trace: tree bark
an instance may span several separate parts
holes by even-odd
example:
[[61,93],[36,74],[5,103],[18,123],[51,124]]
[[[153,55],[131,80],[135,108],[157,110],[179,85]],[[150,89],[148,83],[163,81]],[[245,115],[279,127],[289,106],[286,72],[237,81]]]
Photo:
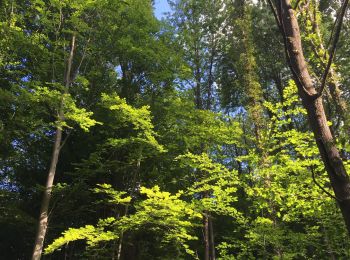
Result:
[[[61,148],[62,138],[62,126],[58,125],[56,129],[55,138],[51,160],[50,167],[44,192],[41,205],[38,228],[35,241],[34,248],[32,256],[32,260],[40,260],[42,254],[44,242],[47,230],[48,224],[48,215],[49,205],[52,194],[52,189],[58,161]],[[70,54],[67,63],[67,68],[66,73],[64,78],[66,90],[67,91],[70,84],[70,77],[75,45],[75,35],[73,35],[72,40]],[[62,96],[62,100],[59,108],[58,115],[58,120],[57,120],[59,124],[64,121],[64,101]]]
[[293,10],[289,0],[279,0],[280,5],[277,9],[278,16],[276,21],[278,22],[284,37],[287,59],[291,70],[298,88],[299,96],[301,97],[303,104],[307,111],[309,123],[314,134],[319,151],[326,170],[328,174],[333,190],[344,219],[347,229],[350,235],[350,182],[349,177],[346,171],[328,124],[322,100],[322,96],[318,94],[309,72],[308,67],[303,54],[299,26]]

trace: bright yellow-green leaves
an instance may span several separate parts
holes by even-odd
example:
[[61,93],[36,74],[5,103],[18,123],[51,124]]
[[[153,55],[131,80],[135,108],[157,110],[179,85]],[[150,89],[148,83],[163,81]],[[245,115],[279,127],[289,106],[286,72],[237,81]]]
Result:
[[159,144],[155,138],[156,134],[151,119],[152,119],[150,111],[148,106],[143,106],[140,108],[135,108],[127,104],[125,99],[120,98],[118,95],[114,94],[110,95],[104,94],[102,96],[102,104],[112,111],[113,115],[118,121],[118,125],[116,125],[117,128],[121,127],[125,127],[131,125],[133,129],[136,133],[136,136],[132,136],[126,139],[109,139],[108,142],[111,146],[119,146],[132,143],[140,143],[141,146],[146,145],[154,149],[159,152],[166,152],[163,146]]
[[236,194],[239,183],[238,179],[237,172],[228,170],[225,166],[210,159],[207,154],[204,153],[197,155],[189,153],[177,157],[182,167],[186,167],[190,166],[194,171],[195,179],[197,179],[188,190],[186,193],[194,198],[198,197],[198,199],[193,199],[197,204],[198,209],[211,212],[212,214],[227,215],[236,218],[240,218],[241,216],[237,211],[234,204],[237,200],[237,194]]
[[295,106],[299,101],[298,95],[296,94],[297,88],[294,81],[290,80],[285,88],[284,87],[283,94],[284,101],[282,104],[281,102],[275,103],[265,101],[264,106],[272,113],[272,117],[271,117],[269,129],[273,130],[278,133],[281,127],[291,123],[292,116],[302,116],[306,115],[306,110],[299,105]]
[[163,238],[162,242],[165,245],[169,243],[175,243],[182,247],[186,253],[195,256],[194,251],[190,249],[187,243],[189,241],[199,239],[190,232],[197,225],[202,215],[195,209],[193,204],[180,199],[182,192],[173,195],[168,192],[162,192],[158,186],[156,186],[150,189],[143,187],[140,188],[140,193],[146,195],[147,199],[140,202],[136,207],[136,213],[122,218],[119,223],[120,228],[125,231],[129,229],[138,229],[143,227],[148,228],[152,231],[159,232]]
[[[298,239],[307,243],[309,239],[315,239],[314,233],[309,234],[304,229],[299,232],[292,232],[287,226],[309,219],[317,221],[319,216],[332,205],[332,199],[317,187],[313,180],[313,173],[318,182],[327,188],[327,177],[319,158],[317,147],[314,140],[313,135],[310,131],[300,131],[290,126],[303,119],[305,112],[300,103],[296,93],[297,89],[293,81],[289,81],[284,90],[284,103],[275,103],[265,102],[265,106],[272,115],[263,138],[263,146],[265,150],[259,153],[254,150],[250,151],[249,155],[240,157],[241,161],[248,164],[252,169],[250,175],[245,177],[250,181],[244,181],[245,191],[252,206],[252,214],[257,217],[251,219],[251,225],[246,236],[250,240],[249,245],[260,250],[262,259],[266,257],[264,250],[271,245],[275,250],[282,250],[287,258],[303,257],[304,252],[286,245],[281,241],[290,241],[291,246]],[[318,224],[314,224],[312,228],[317,228]]]
[[106,230],[109,226],[115,222],[115,219],[111,217],[111,218],[104,219],[99,221],[96,227],[91,225],[86,225],[85,227],[77,228],[70,228],[62,233],[62,236],[54,240],[55,241],[45,248],[45,254],[49,254],[68,243],[78,240],[85,240],[88,246],[88,247],[92,247],[97,246],[99,242],[112,240],[119,238],[114,232]]
[[98,193],[105,194],[110,198],[107,201],[112,204],[125,204],[125,205],[131,202],[132,197],[125,195],[128,193],[124,192],[117,191],[109,184],[97,184],[98,188],[96,188],[95,187],[94,192]]
[[[61,234],[63,235],[58,238],[46,248],[45,253],[51,253],[66,244],[78,240],[85,240],[89,248],[97,246],[99,242],[104,242],[118,238],[120,234],[128,231],[132,231],[136,232],[141,229],[149,229],[149,231],[156,232],[163,238],[162,242],[164,246],[170,243],[177,243],[188,254],[195,256],[194,252],[187,243],[198,238],[191,233],[191,229],[197,226],[201,216],[199,212],[195,210],[194,205],[181,199],[183,192],[179,192],[173,195],[168,192],[162,192],[157,185],[152,188],[140,187],[140,194],[144,194],[147,198],[135,205],[136,213],[128,216],[124,216],[118,219],[112,217],[100,220],[96,226],[89,225],[79,228],[71,228]],[[125,193],[114,190],[107,184],[101,184],[95,191],[101,193],[106,193],[111,199],[108,201],[114,204],[126,203],[130,201],[130,197],[121,198]]]
[[51,90],[47,87],[37,87],[33,94],[33,101],[38,102],[44,103],[52,108],[52,109],[57,111],[56,113],[58,114],[58,110],[60,110],[63,105],[63,119],[59,119],[55,122],[56,126],[63,127],[72,128],[70,122],[73,122],[79,125],[81,129],[87,132],[89,128],[97,124],[102,124],[91,118],[93,112],[88,111],[84,108],[77,107],[76,103],[70,94],[66,93],[62,93],[58,90]]
[[[195,252],[190,246],[190,241],[198,239],[193,231],[200,226],[205,211],[213,215],[225,215],[243,223],[243,218],[235,207],[237,200],[237,191],[239,184],[237,172],[229,169],[212,159],[205,153],[197,155],[192,153],[187,153],[176,157],[174,164],[180,164],[185,173],[189,168],[198,179],[183,191],[179,191],[175,194],[161,190],[158,185],[151,188],[141,187],[131,195],[114,189],[108,184],[100,184],[94,191],[107,196],[106,202],[110,205],[124,205],[135,209],[135,213],[119,217],[112,222],[113,230],[115,237],[119,237],[121,233],[145,230],[157,234],[161,239],[162,246],[173,244],[195,258]],[[237,144],[239,137],[242,133],[238,123],[232,122],[220,114],[207,111],[196,110],[192,105],[179,98],[170,100],[172,106],[168,121],[174,124],[171,131],[184,134],[181,138],[186,138],[192,151],[202,144],[208,147],[213,146],[219,148],[225,145]],[[122,129],[128,129],[128,138],[109,138],[104,149],[117,149],[127,146],[135,151],[139,160],[150,154],[144,154],[147,147],[159,152],[165,152],[165,148],[156,141],[157,134],[154,129],[150,109],[147,105],[137,108],[128,104],[125,99],[120,98],[117,94],[102,94],[101,105],[106,109],[108,118],[115,121],[109,126],[115,131]],[[78,239],[85,239],[89,243],[94,240],[94,234],[107,231],[97,225],[95,229],[89,229],[90,238],[84,233],[86,229],[76,229],[70,232],[78,232]],[[59,247],[64,241],[70,242],[65,232],[62,237],[56,240],[49,248],[53,250]],[[133,199],[138,197],[135,193],[145,196],[145,199]]]

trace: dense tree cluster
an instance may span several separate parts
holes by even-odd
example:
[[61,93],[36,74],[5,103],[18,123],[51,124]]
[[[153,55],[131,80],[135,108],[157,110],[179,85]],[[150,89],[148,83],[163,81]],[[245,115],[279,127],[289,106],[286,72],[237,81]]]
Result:
[[350,13],[347,9],[348,1],[302,0],[255,1],[243,0],[168,0],[171,10],[161,21],[154,16],[154,0],[5,0],[0,2],[0,222],[0,258],[9,259],[203,259],[350,259],[350,140],[350,118],[347,111],[350,103],[349,45]]

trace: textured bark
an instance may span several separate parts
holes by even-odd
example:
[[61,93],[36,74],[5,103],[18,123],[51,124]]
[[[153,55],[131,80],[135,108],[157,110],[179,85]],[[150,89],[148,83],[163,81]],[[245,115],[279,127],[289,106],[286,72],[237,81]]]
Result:
[[336,198],[342,213],[348,231],[350,234],[350,182],[349,177],[346,171],[328,124],[322,100],[322,96],[318,95],[309,72],[308,67],[303,54],[301,39],[298,23],[289,0],[280,0],[280,5],[277,9],[279,18],[279,24],[284,35],[287,58],[296,83],[298,87],[299,94],[302,100],[304,107],[306,108],[310,125],[314,133],[317,145],[323,162],[328,175]]
[[[32,260],[39,260],[42,254],[44,242],[47,230],[48,224],[48,215],[49,205],[51,198],[52,194],[52,190],[54,179],[56,173],[56,169],[61,148],[62,138],[62,126],[58,126],[55,134],[55,138],[51,160],[50,167],[44,192],[41,205],[38,228],[35,241],[34,248],[32,256]],[[66,73],[64,79],[66,90],[66,92],[70,84],[70,78],[73,59],[75,44],[75,34],[72,38],[71,49],[70,54],[67,63],[67,68]],[[64,102],[62,98],[58,114],[58,122],[60,123],[64,121],[64,111],[63,113],[64,106]]]

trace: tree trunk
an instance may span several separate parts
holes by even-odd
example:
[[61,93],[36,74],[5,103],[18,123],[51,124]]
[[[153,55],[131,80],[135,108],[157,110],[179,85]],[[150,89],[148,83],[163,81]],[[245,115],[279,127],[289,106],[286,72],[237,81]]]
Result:
[[[32,260],[39,260],[42,254],[44,242],[48,225],[48,215],[49,205],[52,193],[52,189],[57,165],[60,152],[61,148],[62,138],[62,126],[58,125],[56,129],[55,138],[51,160],[50,167],[44,192],[41,205],[39,220],[38,228],[35,241],[34,248],[32,256]],[[75,35],[73,35],[72,40],[70,54],[67,63],[67,68],[64,81],[65,81],[66,92],[70,84],[70,77],[73,58],[75,45]],[[59,109],[58,116],[58,120],[57,120],[59,124],[64,121],[64,101],[62,95],[62,100]]]
[[57,128],[55,136],[55,141],[52,154],[51,163],[45,189],[42,200],[40,212],[39,224],[35,242],[34,251],[33,250],[32,260],[39,260],[41,257],[45,237],[47,229],[48,223],[48,210],[52,192],[52,188],[57,164],[60,151],[60,147],[62,138],[62,130],[59,128]]
[[280,0],[280,5],[277,9],[279,16],[279,24],[284,36],[287,58],[296,83],[298,87],[299,94],[302,100],[303,104],[307,111],[309,122],[314,133],[317,145],[323,162],[328,175],[336,198],[342,213],[348,231],[350,234],[350,181],[331,132],[327,122],[321,95],[318,94],[308,70],[306,62],[303,53],[299,28],[297,20],[295,16],[289,0]]
[[[136,162],[136,166],[131,183],[131,192],[129,196],[132,198],[136,189],[137,183],[137,177],[138,177],[140,173],[141,157],[141,153],[140,155]],[[119,238],[118,248],[117,255],[117,260],[120,260],[122,251],[123,241],[124,233],[122,232]],[[125,216],[127,216],[129,211],[129,205],[131,204],[127,204],[125,207],[124,217]]]
[[210,240],[211,256],[211,260],[216,260],[215,245],[214,232],[213,227],[213,223],[212,218],[209,218],[209,224],[210,236]]
[[211,46],[210,58],[208,72],[208,80],[207,97],[206,108],[207,110],[211,110],[212,104],[212,97],[214,78],[213,74],[214,60],[215,55],[216,51],[216,43],[214,43],[215,41],[213,38],[216,36],[212,35]]
[[195,48],[195,55],[194,59],[195,69],[194,73],[195,83],[195,87],[194,91],[195,97],[195,104],[197,109],[202,109],[202,102],[201,83],[201,67],[200,63],[199,50],[197,45]]
[[204,237],[204,241],[205,251],[204,260],[209,260],[210,258],[210,250],[209,233],[209,223],[208,212],[204,212],[203,217],[203,224],[204,234],[203,232]]

